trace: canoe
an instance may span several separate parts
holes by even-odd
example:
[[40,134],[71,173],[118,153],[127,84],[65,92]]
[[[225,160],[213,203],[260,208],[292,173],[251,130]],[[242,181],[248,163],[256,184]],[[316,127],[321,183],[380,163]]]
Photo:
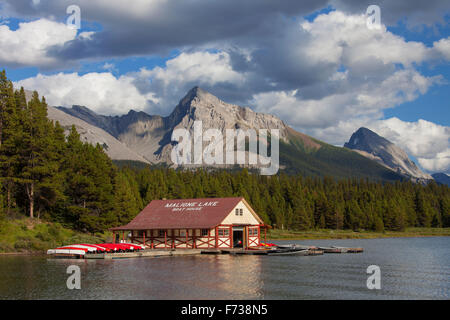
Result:
[[98,253],[96,252],[100,250],[99,249],[91,246],[80,244],[72,244],[74,245],[70,245],[70,247],[84,249],[86,249],[88,253]]
[[277,247],[281,249],[318,249],[318,247],[314,246],[303,245],[299,244],[289,244],[287,245],[278,245]]
[[97,251],[100,252],[109,252],[110,250],[111,249],[104,248],[94,244],[80,244],[82,245],[90,247],[97,248]]
[[141,245],[132,244],[126,243],[119,243],[115,244],[109,243],[105,243],[101,244],[95,244],[103,248],[109,249],[112,251],[118,252],[122,251],[130,251],[141,250],[143,249]]
[[86,250],[78,248],[68,247],[70,248],[61,248],[51,249],[47,250],[47,254],[51,255],[55,255],[80,256],[84,256],[86,252]]
[[291,250],[281,249],[276,249],[268,252],[268,255],[299,255],[304,256],[309,255],[309,250],[307,249],[294,250],[290,249]]

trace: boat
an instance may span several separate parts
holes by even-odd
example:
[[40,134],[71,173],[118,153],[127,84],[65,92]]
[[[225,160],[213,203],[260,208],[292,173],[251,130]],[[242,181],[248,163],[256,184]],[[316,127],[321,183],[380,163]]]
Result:
[[64,246],[66,247],[61,247],[47,250],[47,254],[55,257],[70,258],[82,258],[88,251],[88,249],[69,246]]
[[315,250],[319,248],[315,246],[302,245],[300,244],[289,244],[287,245],[278,245],[277,247],[281,249],[310,249]]
[[96,253],[101,250],[98,248],[87,245],[79,244],[73,244],[75,245],[70,245],[71,247],[76,248],[82,249],[86,249],[88,251],[85,253]]
[[96,244],[96,246],[99,246],[103,248],[111,250],[113,252],[126,252],[143,250],[143,248],[141,245],[126,243],[105,243],[101,244]]
[[294,255],[305,256],[309,255],[309,250],[307,249],[275,249],[268,252],[268,255]]

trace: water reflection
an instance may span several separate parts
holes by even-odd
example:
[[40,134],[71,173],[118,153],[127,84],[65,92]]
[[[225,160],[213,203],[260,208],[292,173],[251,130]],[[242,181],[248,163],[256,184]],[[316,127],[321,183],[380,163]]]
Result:
[[[48,259],[44,256],[0,256],[0,299],[450,299],[450,243],[449,238],[436,238],[303,241],[299,243],[323,245],[362,246],[366,251],[362,254],[333,254],[312,257],[280,256],[248,256],[208,255],[180,257],[145,258],[114,260],[92,260]],[[366,267],[372,264],[380,265],[382,278],[382,290],[367,290],[366,285]],[[68,276],[67,267],[74,264],[81,267],[81,290],[68,290],[66,284]]]

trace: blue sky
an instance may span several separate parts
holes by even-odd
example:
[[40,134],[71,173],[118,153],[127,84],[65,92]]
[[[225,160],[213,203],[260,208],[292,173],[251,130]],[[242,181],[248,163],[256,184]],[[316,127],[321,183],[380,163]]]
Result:
[[[188,3],[176,0],[134,1],[132,6],[118,0],[111,0],[107,5],[86,0],[33,1],[23,0],[4,0],[0,5],[2,24],[0,28],[0,66],[6,69],[8,76],[16,85],[39,91],[53,105],[83,104],[101,114],[125,114],[132,108],[154,114],[168,115],[189,88],[198,85],[228,102],[248,106],[257,111],[275,114],[294,128],[332,144],[342,145],[359,126],[366,126],[399,145],[428,172],[449,171],[450,163],[449,130],[450,72],[450,7],[447,1],[431,1],[425,6],[422,1],[380,1],[382,30],[372,32],[367,29],[365,11],[370,1],[332,0],[294,2],[290,1],[249,0],[245,5],[236,0],[226,2],[195,0]],[[76,32],[66,27],[66,6],[76,4],[81,10],[82,28]]]

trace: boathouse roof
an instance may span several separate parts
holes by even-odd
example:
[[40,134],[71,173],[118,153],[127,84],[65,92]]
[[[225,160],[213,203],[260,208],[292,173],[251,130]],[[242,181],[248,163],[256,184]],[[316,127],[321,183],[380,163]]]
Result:
[[137,230],[160,229],[203,229],[212,228],[219,225],[241,201],[245,204],[260,223],[264,223],[248,204],[243,197],[235,197],[231,198],[212,198],[190,199],[160,200],[152,200],[129,224],[122,226],[110,230]]

